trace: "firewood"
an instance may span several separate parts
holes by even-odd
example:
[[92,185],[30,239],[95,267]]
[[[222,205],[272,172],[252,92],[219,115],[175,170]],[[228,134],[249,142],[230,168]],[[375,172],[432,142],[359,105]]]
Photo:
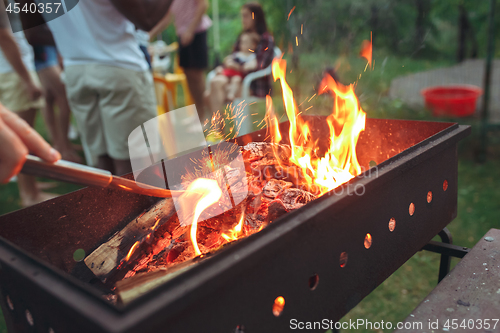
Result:
[[133,300],[145,294],[151,290],[175,277],[176,276],[186,271],[202,258],[194,258],[178,264],[174,267],[168,268],[163,268],[149,272],[139,273],[129,278],[127,278],[117,282],[115,292],[118,297],[117,302],[123,304],[128,304]]
[[119,231],[85,258],[84,262],[91,271],[104,282],[110,275],[118,267],[129,252],[132,247],[137,241],[141,242],[156,229],[168,220],[175,212],[175,208],[171,197],[160,201],[145,212],[135,218],[123,229]]

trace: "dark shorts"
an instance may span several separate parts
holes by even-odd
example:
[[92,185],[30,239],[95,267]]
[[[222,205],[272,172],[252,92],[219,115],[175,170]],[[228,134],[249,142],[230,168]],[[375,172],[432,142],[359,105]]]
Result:
[[[185,46],[179,45],[179,63],[182,68],[189,68],[204,69],[208,67],[208,57],[207,36],[207,32],[206,31],[195,34],[194,38],[191,44]],[[179,36],[177,40],[180,40]]]
[[46,68],[58,65],[57,50],[55,46],[44,46],[38,45],[33,47],[34,53],[34,59],[36,71],[39,71]]

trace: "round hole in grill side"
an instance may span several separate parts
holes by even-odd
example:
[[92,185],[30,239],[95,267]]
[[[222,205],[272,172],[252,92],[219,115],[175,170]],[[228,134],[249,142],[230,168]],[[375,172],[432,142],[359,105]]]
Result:
[[340,267],[343,268],[346,266],[348,259],[348,253],[346,252],[342,252],[340,255]]
[[25,313],[27,321],[28,322],[30,326],[34,326],[34,320],[32,315],[30,311],[28,310],[26,310]]
[[236,326],[234,333],[245,333],[245,327],[243,325],[240,325]]
[[85,251],[81,248],[74,251],[73,257],[74,261],[78,262],[82,261],[85,257]]
[[427,196],[427,203],[431,203],[432,201],[432,191],[428,191]]
[[368,249],[372,246],[372,237],[370,233],[367,233],[364,240],[364,246],[367,250]]
[[10,310],[12,311],[14,310],[14,306],[12,301],[9,295],[6,296],[6,301]]
[[308,283],[311,290],[315,290],[317,287],[319,282],[319,278],[318,274],[313,274],[309,279]]
[[273,313],[276,317],[280,316],[284,308],[285,303],[285,299],[281,296],[280,296],[275,299],[272,310]]
[[396,222],[395,218],[391,218],[389,222],[388,227],[391,233],[392,232],[395,230]]
[[413,216],[415,211],[415,207],[414,203],[410,203],[409,208],[409,215],[412,216]]
[[443,185],[443,191],[446,191],[448,187],[448,181],[446,180],[444,180]]

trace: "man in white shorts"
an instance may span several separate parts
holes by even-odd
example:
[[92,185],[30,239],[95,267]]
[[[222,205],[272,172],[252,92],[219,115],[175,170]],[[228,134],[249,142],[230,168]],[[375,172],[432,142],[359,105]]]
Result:
[[[83,147],[88,163],[120,175],[131,171],[127,141],[132,130],[157,115],[153,81],[147,62],[134,37],[135,26],[146,31],[150,30],[167,12],[172,0],[86,0],[80,2],[67,13],[46,23],[52,32],[57,47],[64,61],[66,86],[69,103],[81,135]],[[36,29],[32,29],[31,34],[27,34],[27,38],[36,43]]]

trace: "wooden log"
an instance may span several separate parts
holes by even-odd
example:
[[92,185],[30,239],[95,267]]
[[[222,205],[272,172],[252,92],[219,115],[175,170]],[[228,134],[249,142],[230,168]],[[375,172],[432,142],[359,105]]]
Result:
[[118,303],[124,304],[124,305],[145,294],[151,290],[186,271],[192,266],[202,259],[198,257],[178,264],[170,268],[161,268],[155,271],[149,272],[138,273],[132,277],[121,280],[117,282],[115,291],[117,296]]
[[141,242],[151,233],[164,223],[166,223],[175,212],[174,204],[172,198],[168,198],[160,201],[143,213],[132,220],[126,227],[115,234],[108,240],[86,257],[84,261],[88,268],[100,279],[104,282],[116,269],[127,255],[132,247],[137,241]]

